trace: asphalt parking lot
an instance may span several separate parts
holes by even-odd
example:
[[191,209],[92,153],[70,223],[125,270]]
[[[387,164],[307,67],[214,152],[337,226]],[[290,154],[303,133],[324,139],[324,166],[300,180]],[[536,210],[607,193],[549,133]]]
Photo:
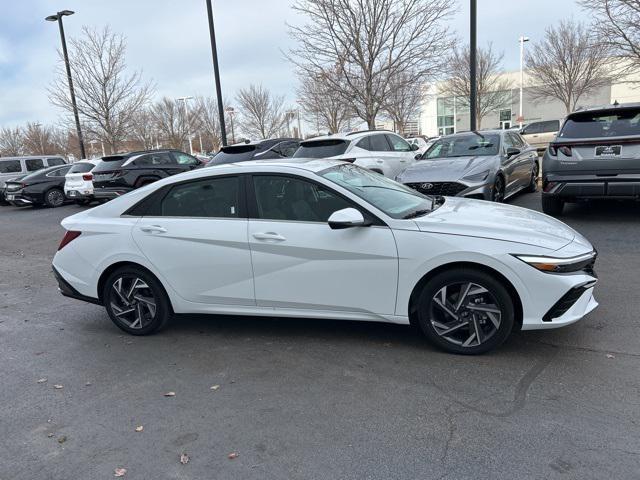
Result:
[[[59,220],[81,209],[72,205],[53,210],[0,207],[0,479],[113,479],[115,468],[126,468],[126,479],[490,479],[640,479],[640,298],[635,289],[640,263],[640,203],[602,203],[568,207],[563,219],[590,239],[599,249],[597,298],[601,306],[581,322],[557,331],[519,333],[497,352],[479,357],[454,356],[437,351],[407,327],[366,323],[226,317],[181,317],[159,335],[141,338],[123,335],[111,322],[102,308],[59,296],[49,265],[62,234]],[[538,193],[517,197],[513,204],[539,209]],[[179,463],[182,452],[191,457],[187,464]]]

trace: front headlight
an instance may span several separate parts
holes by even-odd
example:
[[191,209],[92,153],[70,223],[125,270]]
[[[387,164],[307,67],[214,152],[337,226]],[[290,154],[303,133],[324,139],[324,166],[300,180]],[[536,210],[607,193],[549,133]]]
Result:
[[468,175],[462,178],[462,180],[464,180],[472,182],[477,182],[486,180],[490,172],[489,170],[486,170],[481,172],[473,174]]
[[597,254],[596,250],[590,253],[568,258],[561,258],[544,256],[514,255],[518,259],[541,271],[548,273],[568,273],[581,271],[587,269],[591,269],[595,261]]

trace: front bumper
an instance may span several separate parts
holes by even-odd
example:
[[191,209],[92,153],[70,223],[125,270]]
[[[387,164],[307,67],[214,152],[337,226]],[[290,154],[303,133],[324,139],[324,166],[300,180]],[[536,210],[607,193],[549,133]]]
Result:
[[543,194],[564,199],[596,199],[600,198],[640,200],[640,174],[615,174],[611,175],[603,174],[591,174],[567,175],[548,173],[543,176]]

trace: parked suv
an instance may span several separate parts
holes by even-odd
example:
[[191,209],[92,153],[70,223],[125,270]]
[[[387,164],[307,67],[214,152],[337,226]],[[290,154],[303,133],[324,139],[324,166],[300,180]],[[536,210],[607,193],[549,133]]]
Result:
[[196,158],[178,150],[155,150],[151,151],[139,151],[102,157],[101,162],[92,170],[94,191],[94,199],[111,199],[122,195],[130,191],[169,176],[202,167],[202,163]]
[[397,134],[388,131],[374,130],[318,137],[301,142],[300,148],[294,153],[294,158],[323,158],[336,159],[353,163],[391,178],[395,178],[399,173],[414,163],[420,156],[417,152],[419,146],[410,144]]
[[4,157],[0,158],[0,202],[4,202],[5,190],[5,184],[7,181],[14,180],[46,167],[62,165],[66,164],[65,158],[59,156],[24,156],[20,157]]
[[77,203],[83,205],[89,204],[93,199],[93,177],[92,170],[99,164],[101,160],[84,160],[75,162],[65,177],[64,192],[66,197],[73,200]]
[[574,112],[567,117],[559,134],[555,141],[551,143],[544,157],[542,205],[544,212],[551,215],[561,215],[565,203],[589,199],[602,198],[631,199],[640,200],[640,103],[593,108]]
[[533,147],[534,147],[541,153],[545,151],[551,142],[555,139],[560,129],[560,120],[553,120],[549,121],[545,121],[533,122],[524,127],[520,132],[526,142]]
[[241,162],[251,160],[261,160],[287,158],[292,157],[300,145],[300,140],[295,138],[274,138],[256,142],[224,146],[207,165],[209,166]]

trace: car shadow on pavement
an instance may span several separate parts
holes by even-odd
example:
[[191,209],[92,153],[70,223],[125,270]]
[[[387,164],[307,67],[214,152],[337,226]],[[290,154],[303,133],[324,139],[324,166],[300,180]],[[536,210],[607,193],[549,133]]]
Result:
[[571,203],[565,204],[563,215],[559,219],[563,221],[587,219],[591,221],[606,222],[615,222],[633,220],[640,218],[640,202],[628,201],[604,200],[592,200],[587,202]]

